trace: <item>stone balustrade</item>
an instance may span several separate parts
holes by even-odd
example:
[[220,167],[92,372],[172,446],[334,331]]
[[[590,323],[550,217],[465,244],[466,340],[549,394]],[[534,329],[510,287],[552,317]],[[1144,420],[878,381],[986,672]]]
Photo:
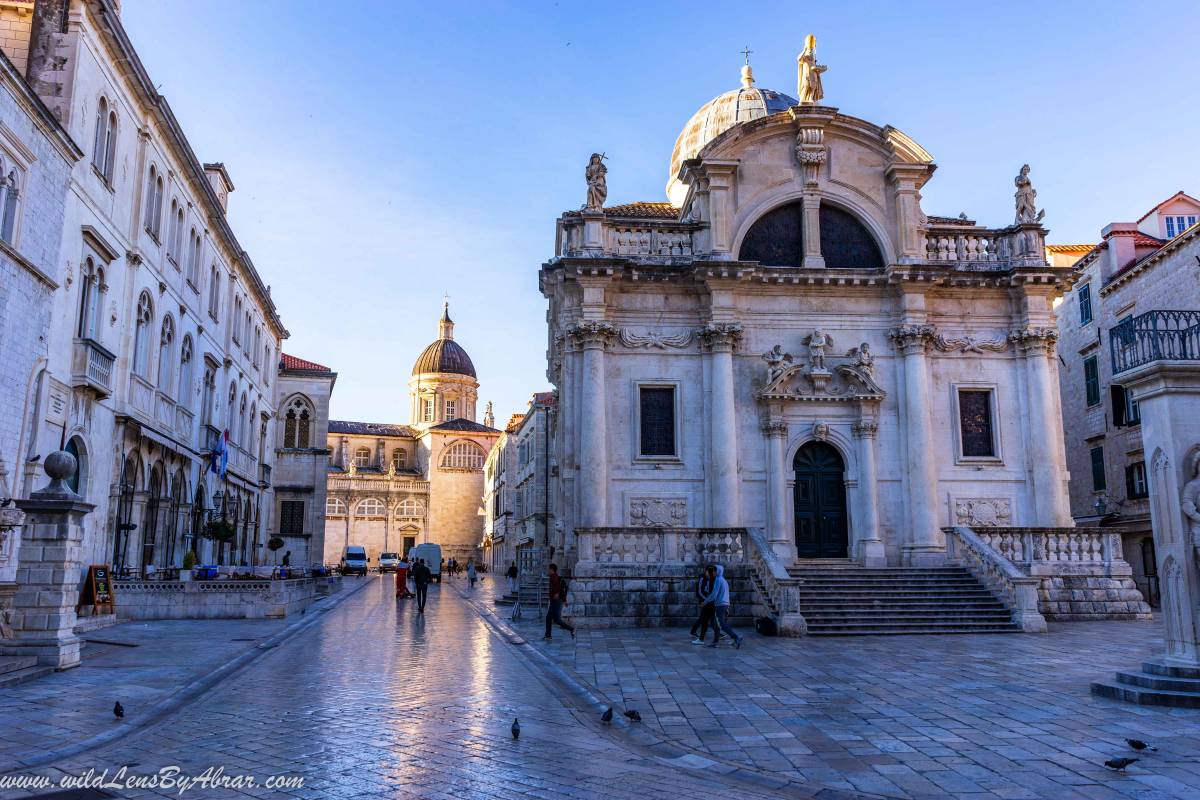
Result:
[[115,359],[115,355],[90,338],[75,339],[72,357],[72,381],[74,386],[91,388],[101,398],[108,397],[112,391],[112,376]]
[[956,528],[947,530],[968,531],[1000,559],[1022,574],[1036,581],[1040,611],[1049,620],[1123,619],[1148,619],[1151,611],[1132,579],[1132,569],[1124,559],[1120,535],[1104,528],[1030,528],[977,526],[973,528]]
[[222,618],[251,619],[284,617],[298,613],[315,599],[320,589],[324,595],[326,579],[301,578],[284,580],[143,581],[114,581],[115,608],[119,619],[213,619]]
[[650,261],[692,257],[694,253],[693,232],[699,226],[672,219],[648,219],[635,222],[591,216],[570,218],[564,221],[560,236],[559,256],[619,256]]
[[1044,262],[1043,233],[1038,226],[1012,226],[1000,229],[991,229],[970,224],[943,224],[928,224],[925,233],[926,261],[937,263],[950,263],[970,269],[990,269],[992,265],[1009,266],[1014,262]]
[[674,563],[698,566],[711,563],[740,564],[745,562],[745,531],[740,529],[623,528],[584,528],[577,531],[578,561],[606,564],[649,564]]
[[747,563],[758,590],[765,595],[764,600],[769,612],[775,616],[779,632],[784,635],[803,636],[807,631],[807,625],[799,610],[799,581],[791,576],[760,529],[748,529],[747,536],[750,541],[746,551]]
[[328,489],[330,493],[341,492],[352,492],[377,494],[382,491],[405,492],[420,494],[427,494],[429,490],[429,482],[416,480],[388,480],[383,476],[379,478],[343,478],[333,477],[328,480]]
[[1046,618],[1040,612],[1037,588],[1040,581],[1022,572],[987,541],[968,527],[946,528],[947,559],[960,562],[994,593],[999,595],[1010,609],[1013,620],[1024,632],[1043,632],[1047,630]]

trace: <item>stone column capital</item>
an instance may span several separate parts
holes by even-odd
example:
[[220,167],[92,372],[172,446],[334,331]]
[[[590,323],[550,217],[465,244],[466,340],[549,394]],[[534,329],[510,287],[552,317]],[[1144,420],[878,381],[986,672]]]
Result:
[[584,349],[606,349],[612,341],[618,334],[618,329],[609,322],[602,320],[580,321],[567,329],[567,337],[578,346]]
[[761,426],[762,433],[768,438],[786,438],[788,431],[788,427],[787,423],[781,420],[772,419],[764,421]]
[[1058,334],[1057,329],[1051,328],[1034,327],[1036,328],[1013,329],[1007,338],[1025,355],[1037,355],[1039,351],[1048,357],[1052,357],[1055,353]]
[[873,420],[862,420],[852,425],[852,435],[857,439],[875,439],[878,429],[878,423]]
[[715,352],[731,352],[743,336],[743,326],[739,323],[722,323],[710,322],[696,332],[706,349]]
[[926,324],[920,325],[907,325],[896,328],[889,332],[889,336],[895,347],[905,355],[925,354],[935,339],[937,331],[935,326]]

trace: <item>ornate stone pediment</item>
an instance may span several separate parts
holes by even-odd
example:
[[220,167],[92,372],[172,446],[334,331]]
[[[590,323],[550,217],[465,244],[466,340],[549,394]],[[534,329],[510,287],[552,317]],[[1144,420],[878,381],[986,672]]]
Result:
[[809,366],[794,365],[784,369],[757,394],[759,400],[801,400],[835,402],[864,401],[878,401],[886,398],[886,392],[877,384],[867,368],[850,364],[836,364],[829,370],[815,370]]

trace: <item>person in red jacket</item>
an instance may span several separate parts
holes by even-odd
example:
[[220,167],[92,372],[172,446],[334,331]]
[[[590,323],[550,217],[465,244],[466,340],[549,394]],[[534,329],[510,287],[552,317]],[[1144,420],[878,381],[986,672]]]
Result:
[[546,617],[544,639],[548,640],[552,638],[551,633],[553,623],[569,631],[571,638],[575,639],[575,629],[570,625],[564,622],[561,617],[562,608],[566,598],[567,585],[558,574],[557,564],[551,563],[548,568],[548,578],[549,606]]
[[414,596],[409,592],[407,583],[410,567],[410,563],[406,557],[397,564],[395,583],[395,596],[398,598],[408,598]]

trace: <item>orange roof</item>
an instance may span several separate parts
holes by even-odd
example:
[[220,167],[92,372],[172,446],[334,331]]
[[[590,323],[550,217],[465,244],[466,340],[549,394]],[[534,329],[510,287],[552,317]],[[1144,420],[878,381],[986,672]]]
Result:
[[1181,190],[1153,207],[1137,220],[1138,224],[1150,216],[1163,206],[1177,199],[1186,199],[1200,205],[1200,201]]
[[[652,202],[641,201],[603,208],[604,213],[611,217],[677,219],[681,210],[668,202]],[[581,211],[567,211],[566,216],[579,216]]]
[[305,370],[312,371],[333,372],[329,367],[284,353],[280,356],[280,368],[287,370]]
[[1065,244],[1061,245],[1047,244],[1046,249],[1053,253],[1085,253],[1091,250],[1096,245],[1092,244]]

